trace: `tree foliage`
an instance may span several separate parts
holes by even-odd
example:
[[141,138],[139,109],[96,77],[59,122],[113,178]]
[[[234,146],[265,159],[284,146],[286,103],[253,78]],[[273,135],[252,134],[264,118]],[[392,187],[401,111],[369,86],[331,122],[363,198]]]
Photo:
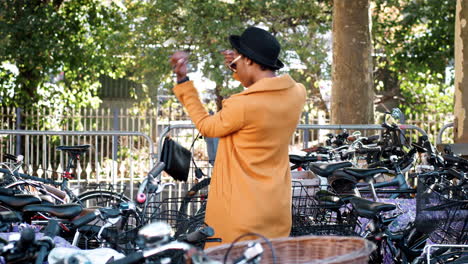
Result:
[[382,102],[388,106],[399,106],[404,109],[406,113],[417,112],[451,112],[453,108],[453,73],[447,69],[453,68],[454,48],[455,0],[415,0],[411,1],[399,0],[374,0],[375,7],[372,14],[373,20],[373,33],[375,56],[375,69],[374,76],[376,83],[376,89],[382,96]]
[[[240,34],[248,26],[261,26],[273,32],[283,46],[281,58],[290,68],[285,69],[294,78],[307,86],[312,104],[326,110],[317,84],[322,79],[330,80],[330,63],[327,57],[331,49],[329,43],[333,5],[332,0],[267,0],[263,1],[195,0],[146,0],[105,1],[97,0],[29,0],[2,0],[0,4],[0,96],[2,105],[19,106],[64,106],[77,107],[94,103],[99,86],[98,77],[104,74],[116,78],[125,76],[143,85],[141,90],[132,91],[133,96],[147,104],[155,101],[157,93],[168,93],[174,82],[168,62],[169,56],[176,50],[183,49],[189,51],[193,71],[199,71],[207,78],[217,83],[213,93],[219,99],[236,91],[236,84],[223,64],[223,58],[219,51],[230,47],[227,37],[231,34]],[[453,41],[455,0],[372,0],[372,29],[375,57],[374,70],[375,87],[383,104],[390,108],[399,104],[408,112],[436,109],[445,112],[451,111],[453,78],[445,70],[453,62]],[[117,7],[116,2],[125,4],[125,8]]]
[[215,94],[226,96],[233,92],[230,73],[223,64],[223,57],[220,51],[231,48],[227,37],[232,34],[240,34],[248,26],[263,26],[277,36],[283,46],[281,57],[286,63],[293,67],[300,64],[308,70],[294,69],[290,73],[299,81],[303,82],[311,89],[319,90],[314,84],[326,70],[326,48],[324,34],[329,30],[331,18],[330,7],[320,1],[309,1],[305,0],[291,1],[282,0],[278,1],[237,1],[233,4],[228,1],[210,0],[173,1],[157,0],[148,1],[133,1],[128,4],[128,14],[134,23],[134,28],[128,31],[126,47],[127,54],[135,59],[132,67],[134,79],[145,84],[147,91],[154,100],[157,90],[164,91],[173,86],[173,81],[168,62],[170,54],[179,49],[187,50],[191,54],[190,59],[193,71],[200,71],[207,78],[215,82],[216,86]]
[[25,107],[36,106],[51,107],[64,106],[73,107],[87,105],[94,101],[99,84],[98,77],[102,74],[117,76],[122,75],[126,59],[120,57],[115,45],[120,30],[126,26],[123,14],[120,8],[112,4],[104,6],[103,1],[93,0],[77,0],[71,1],[57,0],[53,1],[45,0],[2,0],[0,4],[0,64],[0,96],[2,105]]

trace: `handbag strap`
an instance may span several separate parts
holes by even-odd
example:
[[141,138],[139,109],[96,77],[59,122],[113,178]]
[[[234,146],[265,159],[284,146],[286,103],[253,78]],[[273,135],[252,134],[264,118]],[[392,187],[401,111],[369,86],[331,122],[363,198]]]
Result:
[[[195,176],[199,179],[207,175],[197,166],[197,165],[194,158],[194,155],[191,156],[191,157],[193,165],[194,165],[195,169]],[[199,131],[196,137],[195,137],[189,150],[192,152],[195,142],[199,137],[201,133]]]

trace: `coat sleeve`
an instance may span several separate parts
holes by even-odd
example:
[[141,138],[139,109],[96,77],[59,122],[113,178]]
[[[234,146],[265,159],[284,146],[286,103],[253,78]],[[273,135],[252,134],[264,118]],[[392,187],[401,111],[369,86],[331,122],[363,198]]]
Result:
[[208,137],[222,137],[228,135],[237,131],[244,126],[244,104],[237,98],[231,98],[223,101],[223,109],[214,115],[209,115],[199,98],[198,93],[195,88],[192,81],[188,81],[178,85],[173,88],[174,93],[179,100],[185,107],[190,117],[201,134]]

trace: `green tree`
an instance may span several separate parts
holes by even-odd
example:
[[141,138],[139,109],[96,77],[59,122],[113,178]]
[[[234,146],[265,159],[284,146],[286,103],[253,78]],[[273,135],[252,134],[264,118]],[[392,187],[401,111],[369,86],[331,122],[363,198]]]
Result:
[[99,86],[98,77],[102,74],[113,76],[123,76],[123,66],[127,63],[128,59],[120,57],[118,47],[115,43],[119,41],[119,32],[126,28],[125,11],[113,4],[104,5],[103,1],[93,0],[76,0],[72,1],[56,0],[32,0],[28,1],[16,0],[5,0],[0,2],[0,64],[0,89],[1,105],[24,107],[38,106],[55,107],[61,106],[76,107],[88,105],[96,101],[96,94]]
[[[135,59],[132,67],[133,79],[144,84],[142,94],[149,94],[151,99],[160,91],[169,90],[174,83],[168,61],[169,56],[177,49],[189,50],[193,70],[200,70],[206,78],[216,82],[216,89],[212,92],[218,96],[218,101],[236,90],[232,86],[230,73],[223,64],[223,57],[219,51],[230,48],[228,38],[229,34],[239,34],[248,26],[263,26],[275,34],[279,39],[283,47],[282,59],[293,68],[289,73],[300,82],[304,83],[317,98],[317,102],[321,101],[316,82],[327,72],[329,67],[325,61],[327,51],[325,34],[331,27],[331,8],[326,2],[301,0],[295,1],[237,1],[233,4],[229,1],[209,0],[174,1],[156,0],[149,1],[133,1],[127,4],[129,20],[134,22],[133,28],[127,31],[126,55]],[[293,67],[299,65],[303,67]]]
[[454,34],[455,8],[456,0],[416,0],[412,1],[400,0],[374,0],[374,8],[372,14],[372,29],[374,45],[375,63],[374,77],[376,90],[380,95],[379,110],[384,110],[399,106],[404,109],[406,113],[417,112],[440,112],[447,113],[453,111],[453,72],[448,72],[447,68],[453,68],[454,48]]

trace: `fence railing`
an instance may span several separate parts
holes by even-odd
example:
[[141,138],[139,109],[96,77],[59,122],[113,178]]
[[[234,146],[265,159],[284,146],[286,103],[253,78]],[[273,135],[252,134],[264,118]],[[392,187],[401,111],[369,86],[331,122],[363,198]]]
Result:
[[[74,145],[89,144],[93,146],[89,152],[81,156],[73,173],[77,177],[69,182],[76,188],[81,189],[91,184],[109,184],[119,191],[126,190],[132,197],[135,189],[134,183],[145,177],[154,164],[154,143],[149,136],[140,132],[112,131],[44,131],[20,130],[0,130],[0,139],[9,136],[10,140],[0,140],[6,147],[14,145],[18,148],[13,139],[22,138],[19,151],[24,157],[24,167],[19,171],[46,178],[61,179],[68,158],[65,153],[55,150],[58,145]],[[142,138],[145,143],[136,148],[133,143],[135,138]],[[107,146],[98,143],[103,141],[107,141]],[[74,140],[67,140],[70,136]],[[107,137],[109,140],[102,140]]]
[[[87,131],[88,135],[81,134],[73,135],[27,135],[26,131],[22,134],[0,134],[0,162],[5,153],[24,154],[29,166],[23,169],[35,175],[54,176],[51,170],[63,169],[63,156],[55,151],[55,146],[62,145],[91,144],[93,148],[93,153],[84,157],[79,167],[81,179],[92,182],[114,175],[119,179],[136,178],[144,177],[149,165],[150,141],[156,143],[161,147],[162,138],[161,134],[166,131],[170,122],[172,136],[183,145],[194,153],[195,161],[205,174],[211,174],[211,165],[208,158],[206,142],[202,139],[195,140],[198,133],[189,120],[176,120],[187,116],[177,114],[184,110],[175,104],[171,109],[157,109],[145,111],[134,109],[83,109],[78,111],[57,113],[51,110],[44,109],[39,111],[31,112],[13,108],[0,108],[0,129],[7,130],[64,131]],[[303,114],[302,122],[308,122],[299,126],[292,138],[290,145],[291,150],[300,149],[323,141],[325,134],[334,130],[346,128],[342,125],[331,127],[327,119],[317,111],[311,111]],[[437,133],[444,124],[452,122],[454,117],[445,115],[411,115],[406,117],[406,124],[414,126],[426,131],[432,142],[436,142]],[[143,133],[148,136],[151,141],[141,136],[114,135],[98,135],[98,131],[127,131]],[[441,140],[447,143],[453,142],[452,129],[446,131]],[[409,135],[412,136],[415,130],[409,128]],[[354,126],[346,129],[360,129]],[[380,128],[379,124],[373,127]],[[177,129],[173,126],[182,126]]]

